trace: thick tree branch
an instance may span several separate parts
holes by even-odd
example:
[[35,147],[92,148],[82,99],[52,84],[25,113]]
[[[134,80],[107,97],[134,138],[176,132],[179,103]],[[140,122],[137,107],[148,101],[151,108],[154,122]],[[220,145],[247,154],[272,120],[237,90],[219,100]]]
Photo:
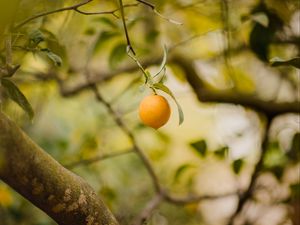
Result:
[[272,101],[263,100],[254,95],[251,95],[242,93],[238,93],[232,90],[212,90],[207,88],[203,81],[198,75],[196,71],[192,62],[184,58],[180,57],[174,57],[173,62],[180,66],[185,72],[187,80],[193,89],[198,98],[202,102],[208,102],[223,103],[236,104],[248,107],[259,112],[263,113],[269,117],[273,117],[280,114],[287,113],[300,113],[300,102],[284,102],[284,103]]
[[49,155],[35,144],[30,138],[17,127],[17,125],[0,112],[0,178],[27,199],[45,212],[56,221],[59,225],[80,225],[84,224],[95,225],[117,225],[118,223],[111,213],[89,185],[78,176],[64,168]]

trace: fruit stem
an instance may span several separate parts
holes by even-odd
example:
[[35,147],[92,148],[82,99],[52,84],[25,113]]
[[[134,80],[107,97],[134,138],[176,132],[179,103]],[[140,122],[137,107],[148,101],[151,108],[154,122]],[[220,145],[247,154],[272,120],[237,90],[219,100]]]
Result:
[[150,89],[153,91],[154,95],[157,95],[157,93],[155,89],[156,88],[154,88],[150,86]]

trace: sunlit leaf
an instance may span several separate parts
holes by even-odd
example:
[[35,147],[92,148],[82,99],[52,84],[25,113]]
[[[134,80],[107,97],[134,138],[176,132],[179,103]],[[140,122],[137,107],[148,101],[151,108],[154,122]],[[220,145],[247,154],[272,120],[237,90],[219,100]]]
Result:
[[[286,166],[287,161],[287,157],[283,150],[280,147],[279,143],[277,141],[275,142],[271,142],[268,144],[268,148],[266,154],[264,158],[264,165],[266,169],[270,169],[274,168],[276,169],[274,170],[278,170],[278,168]],[[278,167],[277,169],[276,168],[277,167]]]
[[179,121],[179,125],[181,125],[183,123],[184,119],[184,115],[182,109],[180,105],[177,101],[175,97],[171,91],[168,87],[161,83],[157,83],[153,84],[153,86],[155,89],[158,89],[166,93],[172,97],[176,104],[178,109]]
[[149,85],[153,85],[154,82],[152,77],[149,71],[147,70],[146,69],[144,76],[145,74],[145,84],[148,83]]
[[197,152],[198,154],[199,152],[200,156],[205,157],[205,156],[207,152],[207,145],[205,141],[206,140],[201,140],[194,142],[190,143],[190,144]]
[[28,115],[31,120],[34,116],[34,112],[30,104],[24,95],[15,84],[11,81],[7,79],[2,79],[1,82],[2,85],[5,89],[9,97],[21,107]]
[[192,168],[194,168],[194,166],[190,164],[183,164],[185,165],[181,165],[176,171],[174,177],[174,183],[178,182],[181,176],[188,170]]
[[271,66],[275,67],[280,66],[292,66],[297,68],[300,69],[300,57],[296,57],[288,60],[284,60],[278,57],[277,57],[270,59]]
[[167,59],[167,47],[165,46],[164,46],[163,50],[164,48],[164,53],[163,57],[159,70],[154,76],[155,77],[159,75],[164,69],[166,65]]

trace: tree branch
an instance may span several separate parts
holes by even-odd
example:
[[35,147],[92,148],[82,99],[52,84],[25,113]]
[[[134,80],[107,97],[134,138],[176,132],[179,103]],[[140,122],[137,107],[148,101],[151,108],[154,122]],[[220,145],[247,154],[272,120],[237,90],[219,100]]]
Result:
[[231,193],[227,193],[215,195],[202,195],[198,196],[194,195],[183,197],[176,197],[171,195],[167,193],[164,194],[164,199],[168,202],[173,203],[171,204],[182,205],[196,203],[205,200],[211,200],[215,199],[228,197],[237,195],[237,192],[229,192]]
[[137,144],[137,142],[132,132],[130,131],[122,120],[113,109],[111,105],[104,99],[98,90],[97,86],[93,84],[92,83],[91,87],[98,101],[105,105],[105,106],[116,123],[129,138],[131,140],[133,147],[134,150],[143,163],[149,174],[152,180],[155,190],[159,193],[161,192],[161,188],[158,177],[155,173],[153,168],[149,160],[146,156],[142,150]]
[[[47,12],[41,13],[27,19],[26,19],[15,26],[13,29],[18,29],[35,19],[49,15],[54,14],[65,11],[69,11],[73,10],[78,13],[85,15],[100,15],[111,14],[116,17],[119,18],[115,13],[120,10],[123,10],[120,8],[114,9],[114,10],[98,12],[86,12],[79,9],[81,7],[93,1],[94,0],[87,0],[85,1],[72,6],[62,8]],[[131,4],[127,4],[123,5],[124,8],[129,7],[137,6],[139,4],[137,3],[133,3]]]
[[128,33],[127,24],[126,26],[125,16],[124,9],[123,0],[119,0],[120,9],[122,22],[124,30],[127,43],[127,48],[129,48],[129,49],[133,54],[134,55],[136,54],[131,43],[130,38]]
[[263,100],[254,95],[251,95],[242,93],[238,93],[232,90],[216,90],[208,89],[201,78],[198,75],[194,67],[193,63],[182,57],[177,56],[173,58],[173,62],[180,66],[185,72],[187,80],[191,86],[198,98],[202,102],[208,102],[223,103],[236,104],[248,107],[259,112],[263,113],[269,117],[273,117],[285,113],[300,113],[300,102],[279,102]]
[[77,9],[84,5],[88,4],[89,3],[94,0],[86,0],[82,2],[72,6],[62,8],[47,12],[41,13],[27,19],[26,19],[22,22],[21,22],[14,27],[13,30],[18,29],[23,26],[29,22],[38,18],[52,14],[58,13],[64,11],[76,10]]
[[63,167],[49,155],[35,144],[17,125],[0,112],[0,178],[27,199],[50,216],[60,225],[80,225],[84,224],[97,225],[118,225],[118,223],[108,209],[88,184],[78,176],[69,171]]
[[148,203],[142,211],[134,220],[133,225],[141,225],[145,224],[150,217],[154,210],[158,208],[159,204],[163,201],[163,196],[160,194],[156,194]]
[[133,151],[131,148],[130,150],[119,152],[114,153],[106,154],[99,156],[94,157],[87,159],[83,159],[69,164],[65,165],[66,168],[71,169],[72,169],[79,166],[84,166],[88,165],[101,161],[108,159],[109,159],[120,156],[131,153],[133,153]]
[[254,170],[250,179],[250,182],[247,189],[240,195],[237,207],[235,211],[229,220],[228,225],[233,225],[235,219],[239,214],[242,210],[245,204],[252,196],[257,179],[262,169],[263,165],[264,158],[267,152],[268,138],[271,122],[272,124],[272,118],[267,118],[265,131],[264,133],[263,140],[261,148],[261,154],[258,161],[255,166]]
[[[117,8],[113,10],[108,11],[96,12],[86,12],[79,9],[77,9],[79,8],[73,9],[77,12],[84,15],[100,15],[111,14],[115,17],[119,19],[119,16],[116,15],[116,12],[122,9],[119,6],[119,8]],[[124,4],[123,7],[124,8],[138,6],[139,3],[134,3],[130,4]]]

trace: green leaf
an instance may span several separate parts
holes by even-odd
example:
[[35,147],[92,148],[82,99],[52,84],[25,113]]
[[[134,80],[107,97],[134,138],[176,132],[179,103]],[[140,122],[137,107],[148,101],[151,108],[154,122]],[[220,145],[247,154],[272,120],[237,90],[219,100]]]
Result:
[[151,31],[147,33],[146,38],[145,36],[146,40],[145,38],[146,43],[154,43],[157,38],[159,35],[159,31],[158,31],[154,29],[152,30]]
[[154,77],[158,76],[164,69],[166,65],[167,59],[167,55],[168,51],[167,53],[167,48],[165,45],[163,49],[164,49],[164,54],[163,59],[161,63],[159,71],[154,75]]
[[281,149],[279,144],[278,141],[276,141],[268,143],[268,148],[264,158],[264,164],[265,168],[270,169],[274,167],[284,167],[288,161],[285,152]]
[[228,154],[229,149],[226,145],[225,147],[223,147],[214,151],[214,154],[221,159],[224,159]]
[[275,67],[280,66],[292,66],[297,68],[300,69],[300,57],[296,57],[288,60],[284,60],[278,57],[277,57],[270,59],[271,66]]
[[145,84],[149,83],[147,84],[152,85],[153,85],[153,81],[154,82],[152,77],[149,71],[147,70],[146,69],[144,76],[145,74]]
[[118,28],[118,26],[114,21],[116,20],[113,20],[113,21],[106,17],[102,17],[98,18],[95,18],[94,21],[102,23],[106,25],[111,28],[116,29]]
[[60,56],[57,55],[50,50],[48,49],[41,49],[41,51],[45,53],[48,58],[56,65],[54,66],[61,66],[62,64],[62,58],[61,60]]
[[197,152],[198,154],[199,152],[200,156],[205,157],[205,156],[207,152],[207,145],[205,141],[206,140],[201,140],[194,142],[190,143],[190,146],[194,148]]
[[90,27],[91,28],[87,28],[84,32],[85,35],[91,36],[95,34],[96,32],[96,30],[94,28]]
[[43,33],[39,30],[35,30],[29,34],[29,38],[31,42],[32,41],[35,45],[37,45],[41,42],[44,41],[44,37]]
[[271,167],[269,170],[276,178],[280,181],[284,173],[284,166],[280,165],[278,165]]
[[184,119],[184,115],[182,109],[180,105],[177,101],[175,97],[171,91],[168,87],[161,83],[157,83],[153,84],[153,86],[155,89],[158,89],[166,93],[172,97],[176,104],[178,109],[179,121],[179,125],[181,125],[183,123]]
[[250,18],[254,21],[260,24],[265,27],[268,27],[269,23],[269,20],[266,14],[261,12],[257,12],[259,13],[256,13],[252,15],[251,16]]
[[5,89],[9,97],[21,107],[28,115],[31,120],[34,116],[34,112],[30,104],[24,95],[15,84],[11,81],[7,79],[2,79],[1,81],[2,85]]
[[127,55],[126,50],[127,45],[123,43],[119,43],[119,44],[115,46],[112,50],[110,54],[109,60],[109,64],[111,68],[116,68],[117,66],[126,56]]
[[94,48],[94,53],[98,51],[106,41],[110,40],[114,37],[120,34],[119,32],[113,31],[104,31],[100,33],[95,43]]
[[232,164],[232,168],[235,174],[239,174],[244,164],[244,160],[242,159],[237,159],[233,161]]
[[174,177],[174,183],[178,182],[180,178],[184,173],[185,172],[189,169],[194,168],[194,166],[190,164],[183,164],[185,165],[181,165],[176,171]]

